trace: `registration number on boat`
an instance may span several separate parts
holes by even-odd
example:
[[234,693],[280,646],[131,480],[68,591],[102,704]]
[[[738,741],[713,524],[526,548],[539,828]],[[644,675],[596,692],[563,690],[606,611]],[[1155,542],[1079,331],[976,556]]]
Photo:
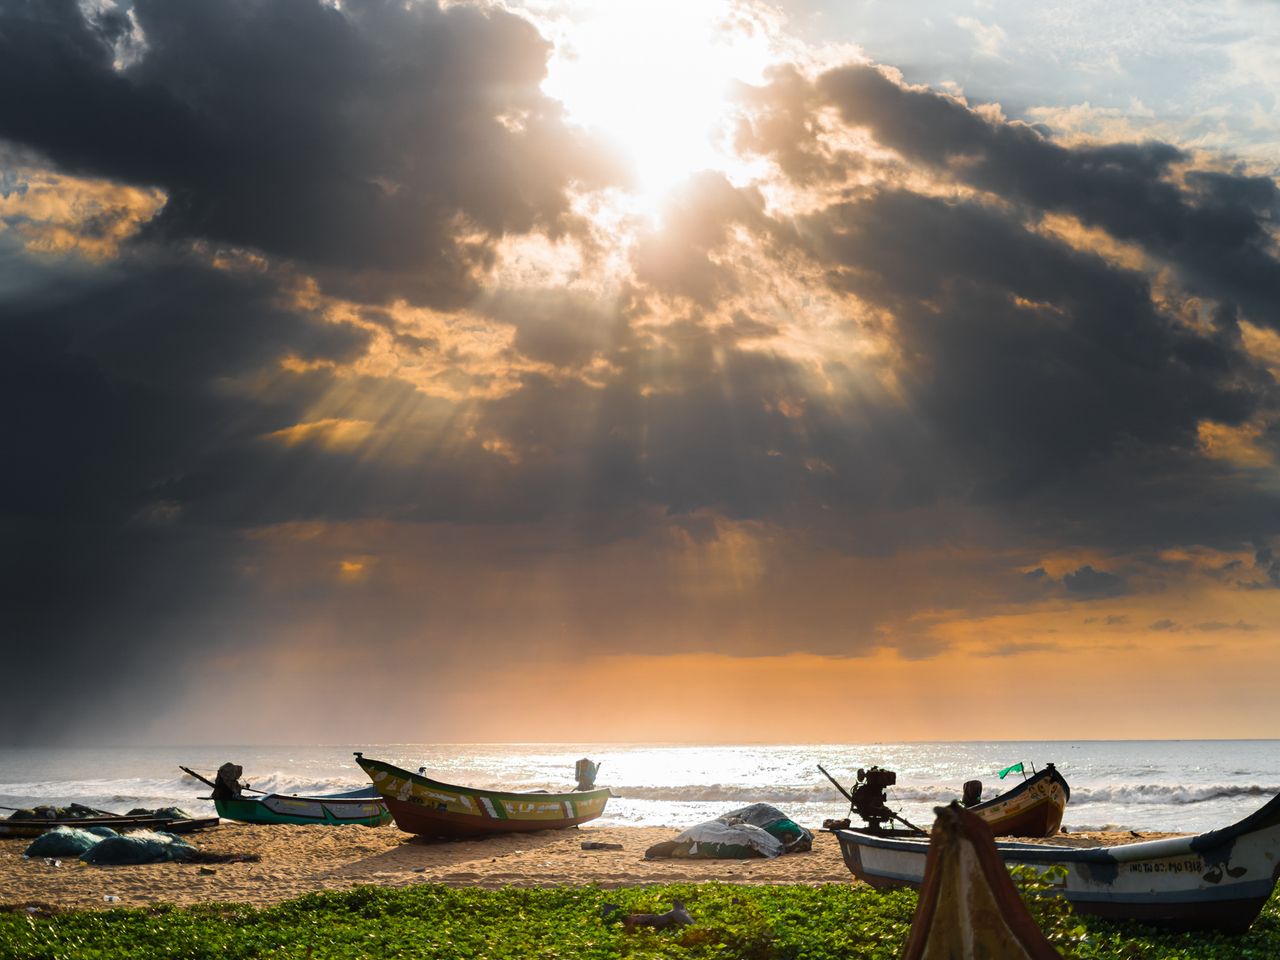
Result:
[[1204,870],[1204,861],[1199,858],[1190,858],[1185,860],[1146,862],[1131,863],[1128,868],[1129,872],[1146,874],[1155,873],[1198,873]]

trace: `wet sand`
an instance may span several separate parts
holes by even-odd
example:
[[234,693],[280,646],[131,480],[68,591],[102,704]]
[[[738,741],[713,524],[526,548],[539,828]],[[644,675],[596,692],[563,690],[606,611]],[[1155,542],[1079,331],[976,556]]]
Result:
[[[249,825],[227,822],[186,837],[204,852],[233,855],[259,854],[261,861],[204,865],[170,863],[134,866],[95,867],[67,858],[58,866],[21,855],[31,840],[0,838],[0,905],[47,904],[60,908],[94,908],[218,902],[269,904],[321,890],[338,890],[366,884],[394,887],[430,882],[473,887],[585,885],[615,886],[715,880],[734,883],[813,884],[853,882],[833,835],[816,834],[812,852],[790,854],[770,860],[643,860],[644,851],[656,842],[673,839],[678,831],[667,828],[582,828],[450,842],[424,842],[394,827]],[[1136,841],[1126,834],[1065,834],[1050,841],[1084,845]],[[622,850],[583,850],[584,840],[622,844]],[[1159,834],[1143,834],[1141,839],[1155,839]]]

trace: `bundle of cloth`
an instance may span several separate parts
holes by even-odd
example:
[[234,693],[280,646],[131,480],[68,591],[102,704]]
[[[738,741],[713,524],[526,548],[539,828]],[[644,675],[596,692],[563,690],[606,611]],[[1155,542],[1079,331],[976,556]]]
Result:
[[806,851],[812,848],[813,833],[793,821],[777,808],[765,803],[755,803],[686,829],[673,840],[652,845],[645,853],[645,859],[686,858],[721,859],[772,858],[786,853]]

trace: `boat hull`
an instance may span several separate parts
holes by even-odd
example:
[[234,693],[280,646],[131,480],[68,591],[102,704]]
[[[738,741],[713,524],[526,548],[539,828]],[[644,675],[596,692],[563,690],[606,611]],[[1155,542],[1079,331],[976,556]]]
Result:
[[1051,763],[1043,770],[1007,792],[989,801],[972,806],[967,810],[986,822],[995,837],[1052,837],[1059,832],[1070,791],[1065,780]]
[[272,794],[254,798],[214,799],[215,806],[220,816],[226,819],[255,824],[334,825],[350,825],[379,826],[390,822],[391,814],[381,796],[371,789],[353,794],[324,797],[302,797]]
[[119,832],[144,829],[157,830],[173,833],[184,833],[215,826],[220,822],[217,817],[184,819],[121,816],[71,819],[34,819],[0,820],[0,837],[35,837],[59,826],[87,829],[91,827],[108,827]]
[[[1026,865],[1042,870],[1061,865],[1066,876],[1057,886],[1076,911],[1115,919],[1134,920],[1174,929],[1213,929],[1237,933],[1247,929],[1269,898],[1280,873],[1280,800],[1279,796],[1253,816],[1227,829],[1191,837],[1179,837],[1106,848],[1081,848],[997,842],[997,850],[1006,865]],[[835,830],[846,865],[855,876],[877,887],[919,886],[923,878],[929,843],[919,838],[873,836],[853,830]]]
[[436,781],[383,762],[358,757],[357,761],[369,776],[381,794],[396,824],[402,831],[436,839],[474,838],[506,833],[569,828],[601,816],[610,793],[607,789],[560,794],[538,793],[512,793],[483,790]]

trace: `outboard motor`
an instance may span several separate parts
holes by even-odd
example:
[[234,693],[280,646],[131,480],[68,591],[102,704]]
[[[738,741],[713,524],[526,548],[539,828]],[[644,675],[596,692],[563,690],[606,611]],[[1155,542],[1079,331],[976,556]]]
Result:
[[227,761],[218,769],[212,791],[212,799],[241,799],[243,786],[239,781],[239,777],[243,774],[243,767]]
[[981,798],[983,786],[981,780],[971,780],[964,783],[963,788],[962,805],[967,808],[975,805],[981,802]]
[[[919,835],[926,832],[887,807],[887,788],[896,784],[897,772],[876,766],[857,770],[856,781],[851,790],[845,790],[819,763],[818,768],[850,803],[850,814],[855,813],[868,823],[864,831],[876,834],[884,833],[883,823],[896,820]],[[850,825],[849,818],[839,820],[823,820],[824,829],[847,829]]]
[[577,781],[576,790],[581,791],[589,791],[595,788],[595,781],[600,765],[587,758],[582,758],[575,763],[575,777]]
[[896,783],[896,772],[875,766],[868,769],[858,769],[857,774],[857,783],[852,791],[851,800],[852,809],[869,824],[872,831],[880,831],[882,822],[898,819],[896,814],[887,807],[887,799],[886,788]]

